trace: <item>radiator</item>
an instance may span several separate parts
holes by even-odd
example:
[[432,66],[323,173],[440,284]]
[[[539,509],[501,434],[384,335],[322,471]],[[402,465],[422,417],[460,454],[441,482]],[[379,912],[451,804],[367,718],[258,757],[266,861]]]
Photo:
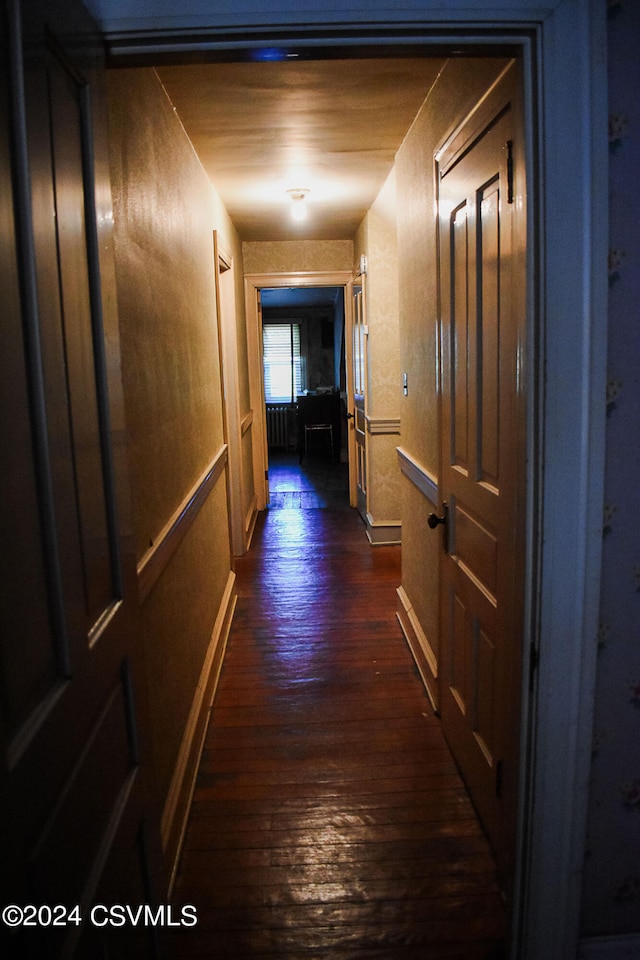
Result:
[[288,426],[290,407],[289,405],[275,404],[269,404],[266,408],[267,432],[267,440],[269,448],[280,448],[286,450],[288,449]]

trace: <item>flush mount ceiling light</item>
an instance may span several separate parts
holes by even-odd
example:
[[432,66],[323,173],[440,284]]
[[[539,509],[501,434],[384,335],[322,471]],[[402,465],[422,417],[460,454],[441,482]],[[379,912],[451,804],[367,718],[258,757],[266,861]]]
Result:
[[306,208],[305,199],[309,192],[309,188],[293,188],[286,191],[292,203],[291,210],[292,220],[300,222],[306,218]]

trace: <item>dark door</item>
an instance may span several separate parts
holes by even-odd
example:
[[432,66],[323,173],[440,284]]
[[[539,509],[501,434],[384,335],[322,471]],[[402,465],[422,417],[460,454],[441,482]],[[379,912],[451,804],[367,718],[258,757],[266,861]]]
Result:
[[153,957],[155,943],[148,930],[92,925],[88,920],[94,903],[152,903],[155,897],[157,829],[149,815],[144,778],[144,718],[135,599],[135,561],[127,518],[124,438],[113,269],[109,244],[110,196],[104,137],[105,128],[100,44],[81,6],[72,0],[2,4],[0,187],[2,326],[1,380],[2,510],[0,649],[1,659],[3,904],[44,906],[40,916],[23,915],[37,925],[3,929],[10,941],[5,956]]

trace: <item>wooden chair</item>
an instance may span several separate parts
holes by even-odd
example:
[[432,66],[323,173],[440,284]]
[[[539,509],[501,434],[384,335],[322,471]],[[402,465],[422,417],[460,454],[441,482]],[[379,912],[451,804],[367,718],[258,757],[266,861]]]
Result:
[[298,445],[300,462],[308,456],[310,443],[313,443],[313,438],[323,435],[329,438],[331,457],[335,463],[340,441],[340,398],[338,393],[332,394],[304,395],[297,397],[298,413]]

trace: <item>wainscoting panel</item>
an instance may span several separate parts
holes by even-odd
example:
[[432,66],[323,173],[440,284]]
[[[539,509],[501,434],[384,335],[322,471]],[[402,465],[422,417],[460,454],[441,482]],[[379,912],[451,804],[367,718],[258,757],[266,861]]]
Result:
[[166,860],[170,867],[170,887],[172,887],[190,807],[204,739],[208,724],[210,710],[217,686],[229,632],[237,599],[235,586],[236,574],[231,570],[220,606],[184,733],[181,747],[161,820],[161,834]]
[[201,476],[197,481],[139,562],[137,567],[140,601],[144,601],[161,575],[212,489],[223,472],[227,462],[227,445],[223,444]]

